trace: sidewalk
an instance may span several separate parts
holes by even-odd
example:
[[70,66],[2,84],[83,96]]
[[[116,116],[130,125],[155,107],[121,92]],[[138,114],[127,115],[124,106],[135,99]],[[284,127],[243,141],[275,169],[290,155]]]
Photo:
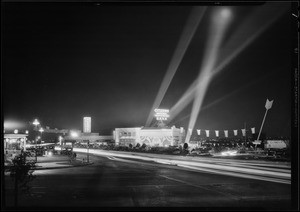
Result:
[[72,161],[71,162],[69,157],[65,155],[50,155],[52,156],[47,155],[45,156],[39,156],[37,157],[36,170],[51,169],[67,168],[74,167],[83,166],[92,164],[94,163],[91,163],[83,162],[83,160],[79,158],[76,159]]

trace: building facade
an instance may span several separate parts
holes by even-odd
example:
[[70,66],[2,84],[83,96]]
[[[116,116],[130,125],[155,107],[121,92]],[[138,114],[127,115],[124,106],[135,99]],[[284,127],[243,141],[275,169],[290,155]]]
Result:
[[179,146],[179,145],[184,143],[185,133],[186,132],[182,129],[177,128],[174,126],[170,128],[167,127],[163,128],[147,128],[143,127],[133,128],[116,128],[114,132],[114,136],[115,142],[116,145],[125,146],[129,146],[129,144],[135,145],[140,144],[140,145],[145,144],[148,146],[159,146],[163,147],[174,146]]
[[77,135],[76,137],[71,136],[73,135],[68,135],[63,138],[64,142],[63,140],[64,143],[71,142],[75,143],[78,142],[83,143],[87,143],[89,142],[90,144],[102,142],[108,142],[108,143],[112,141],[113,140],[113,136],[111,135],[99,135],[99,133],[83,133],[80,131],[76,131]]
[[26,146],[27,134],[4,134],[4,152],[5,162],[7,159],[11,159],[20,154],[22,150],[26,151]]

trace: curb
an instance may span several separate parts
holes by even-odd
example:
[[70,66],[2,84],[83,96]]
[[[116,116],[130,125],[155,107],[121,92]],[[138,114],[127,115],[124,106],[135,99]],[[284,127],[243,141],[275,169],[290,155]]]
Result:
[[[86,166],[94,164],[94,162],[89,162],[91,163],[83,163],[75,165],[61,166],[53,167],[49,167],[37,166],[32,170],[40,170],[51,169],[55,169],[70,168],[75,167]],[[10,168],[6,166],[4,167],[4,171],[6,171]]]
[[94,164],[92,161],[91,163],[87,163],[75,165],[64,166],[54,167],[45,167],[39,166],[34,169],[35,170],[39,170],[54,169],[58,169],[69,168],[78,167],[90,165]]

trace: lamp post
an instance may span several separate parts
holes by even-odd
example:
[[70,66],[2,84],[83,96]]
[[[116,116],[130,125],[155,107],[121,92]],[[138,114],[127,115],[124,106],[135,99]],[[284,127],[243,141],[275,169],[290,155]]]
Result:
[[42,142],[42,134],[44,131],[45,130],[41,127],[39,130],[41,134],[41,144]]
[[[79,137],[78,133],[76,131],[71,131],[70,133],[72,138],[73,137],[75,139]],[[73,152],[73,148],[74,144],[72,142],[72,154]]]
[[[41,140],[41,144],[42,142],[42,134],[44,130],[41,126],[41,128],[39,130],[41,134],[40,138]],[[42,154],[44,154],[44,150],[43,148]]]
[[[35,124],[35,129],[37,129],[37,126],[41,124],[39,122],[36,118],[33,123],[34,126]],[[35,153],[36,163],[37,161],[37,139],[34,140],[36,140],[35,143],[36,143],[35,148]]]
[[38,125],[40,125],[39,121],[37,119],[36,118],[33,123],[33,126],[34,124],[36,129]]
[[87,163],[89,163],[89,148],[90,140],[88,140],[87,147]]
[[59,136],[58,139],[59,139],[59,143],[61,147],[61,152],[62,150],[62,136]]

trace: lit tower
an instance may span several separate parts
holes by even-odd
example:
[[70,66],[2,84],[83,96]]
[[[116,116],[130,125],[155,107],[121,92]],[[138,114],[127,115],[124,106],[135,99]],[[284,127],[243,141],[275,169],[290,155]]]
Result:
[[91,117],[84,117],[83,120],[83,132],[86,133],[91,133]]

